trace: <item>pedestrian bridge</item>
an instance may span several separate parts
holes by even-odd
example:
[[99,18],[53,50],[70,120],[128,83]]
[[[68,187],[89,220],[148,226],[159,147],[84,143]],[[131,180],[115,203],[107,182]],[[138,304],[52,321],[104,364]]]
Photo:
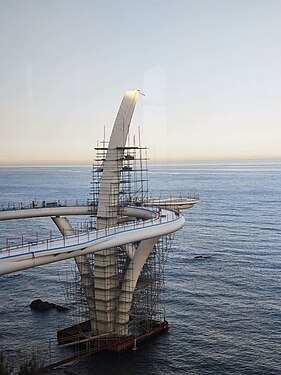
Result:
[[[177,231],[184,225],[185,221],[184,216],[180,213],[172,209],[162,209],[151,207],[125,207],[122,212],[129,217],[133,216],[135,220],[109,227],[81,232],[76,232],[46,240],[23,243],[17,246],[8,246],[0,251],[0,275],[6,274],[34,267],[59,261],[86,254],[92,253],[133,242],[137,242],[164,235]],[[6,220],[47,216],[56,217],[63,215],[89,214],[89,210],[86,206],[62,207],[4,211],[0,212],[0,220]]]
[[[137,147],[134,139],[132,146],[127,142],[130,125],[136,103],[140,93],[138,89],[126,92],[121,103],[108,143],[104,141],[96,149],[96,157],[95,162],[99,164],[93,168],[92,201],[71,206],[57,202],[42,202],[41,206],[35,198],[30,208],[23,204],[0,208],[0,221],[40,217],[50,217],[60,231],[61,236],[41,241],[23,242],[17,246],[9,246],[8,241],[5,249],[0,250],[0,275],[6,274],[67,259],[74,258],[80,277],[89,312],[90,334],[101,337],[104,335],[125,337],[129,334],[131,318],[137,314],[130,315],[139,278],[145,265],[161,238],[182,228],[185,222],[184,216],[180,213],[180,209],[190,208],[198,201],[198,197],[171,197],[149,198],[146,171],[147,158],[142,156],[146,149],[141,146],[141,141]],[[65,217],[77,215],[86,215],[91,217],[91,227],[84,231],[77,231]],[[140,313],[138,318],[151,324],[157,314],[156,303],[152,302],[142,307],[146,313]],[[158,284],[154,282],[154,290],[157,295]],[[94,253],[94,261],[87,256]],[[134,328],[138,328],[137,319]]]

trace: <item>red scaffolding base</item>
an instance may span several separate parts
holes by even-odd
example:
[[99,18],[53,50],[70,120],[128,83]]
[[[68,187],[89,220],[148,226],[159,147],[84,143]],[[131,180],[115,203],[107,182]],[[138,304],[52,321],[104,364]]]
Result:
[[45,372],[84,358],[103,351],[109,351],[119,353],[131,348],[135,348],[140,344],[159,334],[168,330],[168,323],[165,319],[163,322],[155,321],[151,322],[151,328],[144,330],[140,335],[129,335],[125,337],[111,337],[101,338],[103,337],[95,338],[89,338],[89,330],[90,325],[89,320],[80,324],[72,326],[57,332],[58,345],[70,344],[76,346],[75,355],[45,366],[41,371]]
[[[166,320],[162,322],[156,321],[150,322],[150,328],[147,328],[138,335],[118,336],[92,337],[94,338],[89,337],[90,326],[90,322],[88,321],[64,329],[57,332],[57,339],[59,345],[71,344],[76,344],[82,347],[86,347],[94,351],[102,351],[107,350],[109,351],[120,352],[127,349],[132,347],[138,343],[140,343],[159,333],[168,329],[168,323]],[[145,322],[142,323],[145,325]]]

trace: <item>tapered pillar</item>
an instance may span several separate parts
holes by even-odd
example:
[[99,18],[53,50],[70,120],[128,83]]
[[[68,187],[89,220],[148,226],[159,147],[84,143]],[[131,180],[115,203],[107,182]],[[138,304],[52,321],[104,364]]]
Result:
[[142,241],[139,245],[134,254],[131,260],[127,270],[124,277],[121,288],[117,306],[116,320],[116,324],[115,328],[119,335],[127,335],[131,308],[133,299],[133,294],[135,290],[139,276],[146,261],[158,240],[159,240],[159,237],[155,237],[150,239]]
[[[117,224],[118,218],[119,192],[120,177],[123,159],[129,128],[137,99],[139,95],[139,91],[135,90],[126,92],[120,106],[111,135],[103,167],[97,212],[97,228],[103,228]],[[113,334],[115,330],[116,308],[117,298],[119,294],[119,285],[118,274],[117,253],[116,248],[111,248],[100,252],[95,255],[95,264],[94,268],[95,284],[96,313],[97,319],[97,329],[99,334]]]
[[[89,310],[91,330],[94,334],[97,334],[96,311],[94,289],[94,282],[93,271],[90,263],[86,255],[82,255],[74,258],[74,259],[81,276],[81,279],[85,294]],[[60,231],[64,236],[70,235],[75,233],[75,231],[66,217],[52,217],[53,222],[54,222]]]

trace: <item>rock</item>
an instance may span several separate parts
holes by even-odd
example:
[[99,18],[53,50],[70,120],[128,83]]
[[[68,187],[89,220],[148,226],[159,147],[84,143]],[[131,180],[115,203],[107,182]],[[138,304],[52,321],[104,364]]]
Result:
[[53,307],[50,303],[46,301],[42,301],[41,299],[36,299],[31,302],[30,307],[31,309],[41,311],[45,311],[49,310]]
[[55,303],[50,303],[46,301],[42,301],[41,299],[36,299],[31,302],[30,307],[31,309],[43,312],[51,309],[55,309],[60,312],[68,311],[69,309],[66,307],[54,304]]

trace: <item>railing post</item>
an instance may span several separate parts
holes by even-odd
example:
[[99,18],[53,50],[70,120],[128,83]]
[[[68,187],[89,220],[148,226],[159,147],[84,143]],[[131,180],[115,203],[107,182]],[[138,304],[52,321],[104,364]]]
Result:
[[10,252],[10,250],[8,238],[6,238],[6,247],[8,251],[9,257],[11,255]]
[[49,242],[47,238],[47,240],[47,251],[48,249]]

